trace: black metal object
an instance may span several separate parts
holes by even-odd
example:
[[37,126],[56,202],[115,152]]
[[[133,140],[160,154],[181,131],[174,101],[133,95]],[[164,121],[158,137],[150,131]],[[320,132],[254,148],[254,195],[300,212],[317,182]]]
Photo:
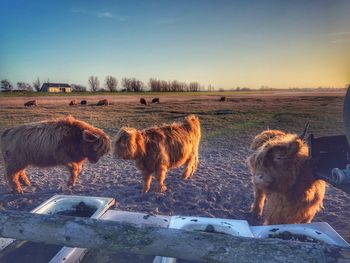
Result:
[[344,102],[343,113],[343,118],[345,126],[345,131],[346,135],[328,136],[316,138],[311,134],[308,139],[309,150],[313,167],[313,171],[316,178],[322,179],[334,186],[350,194],[350,149],[349,145],[350,137],[350,87],[349,85]]
[[348,164],[350,164],[350,148],[345,135],[329,136],[322,137],[316,138],[311,134],[308,139],[308,143],[310,155],[314,173],[317,178],[322,179],[326,181],[336,187],[342,186],[344,183],[349,184],[349,194],[350,192],[350,184],[345,182],[347,181],[345,174],[350,173],[350,169],[348,172],[345,172]]

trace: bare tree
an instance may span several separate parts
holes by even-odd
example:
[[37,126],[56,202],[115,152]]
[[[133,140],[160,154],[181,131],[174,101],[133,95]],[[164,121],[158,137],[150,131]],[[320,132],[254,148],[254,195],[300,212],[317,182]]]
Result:
[[145,88],[145,86],[143,82],[134,78],[123,78],[122,81],[122,86],[127,90],[125,91],[132,92],[140,92],[144,90]]
[[189,91],[192,92],[198,92],[200,89],[200,84],[197,82],[191,82],[189,85]]
[[106,89],[112,92],[118,91],[117,90],[118,82],[116,78],[112,76],[107,76],[105,80],[105,85]]
[[12,91],[13,87],[11,83],[6,79],[5,79],[1,81],[1,90],[4,91]]
[[148,84],[150,88],[150,91],[155,92],[179,92],[190,91],[194,92],[199,91],[201,87],[199,83],[197,82],[192,82],[188,84],[184,82],[180,82],[176,80],[170,81],[159,80],[154,78],[151,78]]
[[88,80],[88,81],[90,88],[91,91],[94,92],[98,91],[100,83],[97,76],[90,76]]
[[32,83],[35,90],[35,91],[39,92],[41,88],[41,83],[39,77]]
[[29,84],[24,82],[18,82],[17,85],[18,90],[31,92],[33,91],[33,87]]

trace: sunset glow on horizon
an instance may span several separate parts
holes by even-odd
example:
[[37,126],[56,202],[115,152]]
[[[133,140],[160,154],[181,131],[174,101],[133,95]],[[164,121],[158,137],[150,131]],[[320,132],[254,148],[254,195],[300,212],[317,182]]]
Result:
[[279,1],[275,0],[249,1],[75,1],[48,1],[2,0],[1,4],[2,14],[0,18],[1,27],[0,56],[0,79],[8,79],[14,84],[18,82],[26,82],[30,83],[39,77],[41,81],[62,82],[87,85],[88,77],[92,75],[98,76],[102,85],[107,75],[115,76],[119,81],[124,77],[134,77],[146,83],[152,78],[190,82],[197,81],[205,87],[209,85],[225,89],[240,87],[258,88],[264,86],[279,88],[344,87],[350,80],[350,0],[341,0]]

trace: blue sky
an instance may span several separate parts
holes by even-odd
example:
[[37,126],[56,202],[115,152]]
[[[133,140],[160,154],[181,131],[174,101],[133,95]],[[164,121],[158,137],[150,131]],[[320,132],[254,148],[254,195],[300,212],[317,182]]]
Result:
[[119,81],[123,77],[136,77],[147,83],[149,78],[154,77],[167,80],[198,81],[206,86],[210,84],[218,88],[231,88],[239,86],[256,87],[266,85],[276,88],[329,86],[342,87],[350,81],[350,0],[317,0],[294,1],[272,0],[230,1],[91,1],[52,1],[0,0],[2,13],[0,17],[0,79],[6,78],[15,83],[19,81],[31,82],[38,77],[43,81],[64,82],[87,85],[87,80],[90,75],[97,75],[103,84],[106,75],[114,75]]

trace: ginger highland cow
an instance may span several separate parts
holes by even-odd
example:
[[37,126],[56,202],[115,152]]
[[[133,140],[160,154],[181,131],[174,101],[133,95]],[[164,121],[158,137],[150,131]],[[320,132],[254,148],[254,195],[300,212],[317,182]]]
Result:
[[75,100],[71,100],[69,104],[69,106],[74,106],[78,105],[78,100],[74,99]]
[[[252,145],[252,149],[256,151],[248,159],[248,166],[253,176],[254,194],[254,201],[252,205],[252,212],[257,218],[264,217],[264,225],[275,224],[310,223],[317,212],[323,208],[323,200],[325,192],[326,183],[321,180],[316,180],[313,175],[307,146],[301,138],[295,134],[288,134],[280,131],[272,130],[268,130],[263,132],[254,138]],[[265,210],[263,215],[264,205]]]
[[59,165],[66,165],[70,171],[71,177],[68,186],[73,187],[82,168],[83,164],[87,158],[91,163],[95,163],[105,154],[110,151],[111,145],[110,139],[103,131],[75,118],[69,117],[48,121],[39,122],[22,125],[5,130],[1,136],[1,149],[5,164],[6,173],[5,177],[12,189],[19,193],[23,193],[22,187],[19,181],[20,178],[24,184],[30,185],[30,182],[25,173],[25,169],[28,165],[32,165],[42,167],[47,167]]
[[172,124],[140,130],[132,128],[122,128],[115,137],[113,142],[114,150],[114,157],[136,161],[136,166],[142,173],[144,180],[144,193],[148,192],[150,188],[152,179],[152,174],[157,179],[159,192],[165,192],[167,188],[164,182],[166,177],[167,170],[180,167],[184,164],[185,168],[182,177],[186,179],[190,178],[194,173],[198,165],[198,151],[201,133],[200,123],[198,117],[191,115],[185,118],[181,123],[176,122]]

